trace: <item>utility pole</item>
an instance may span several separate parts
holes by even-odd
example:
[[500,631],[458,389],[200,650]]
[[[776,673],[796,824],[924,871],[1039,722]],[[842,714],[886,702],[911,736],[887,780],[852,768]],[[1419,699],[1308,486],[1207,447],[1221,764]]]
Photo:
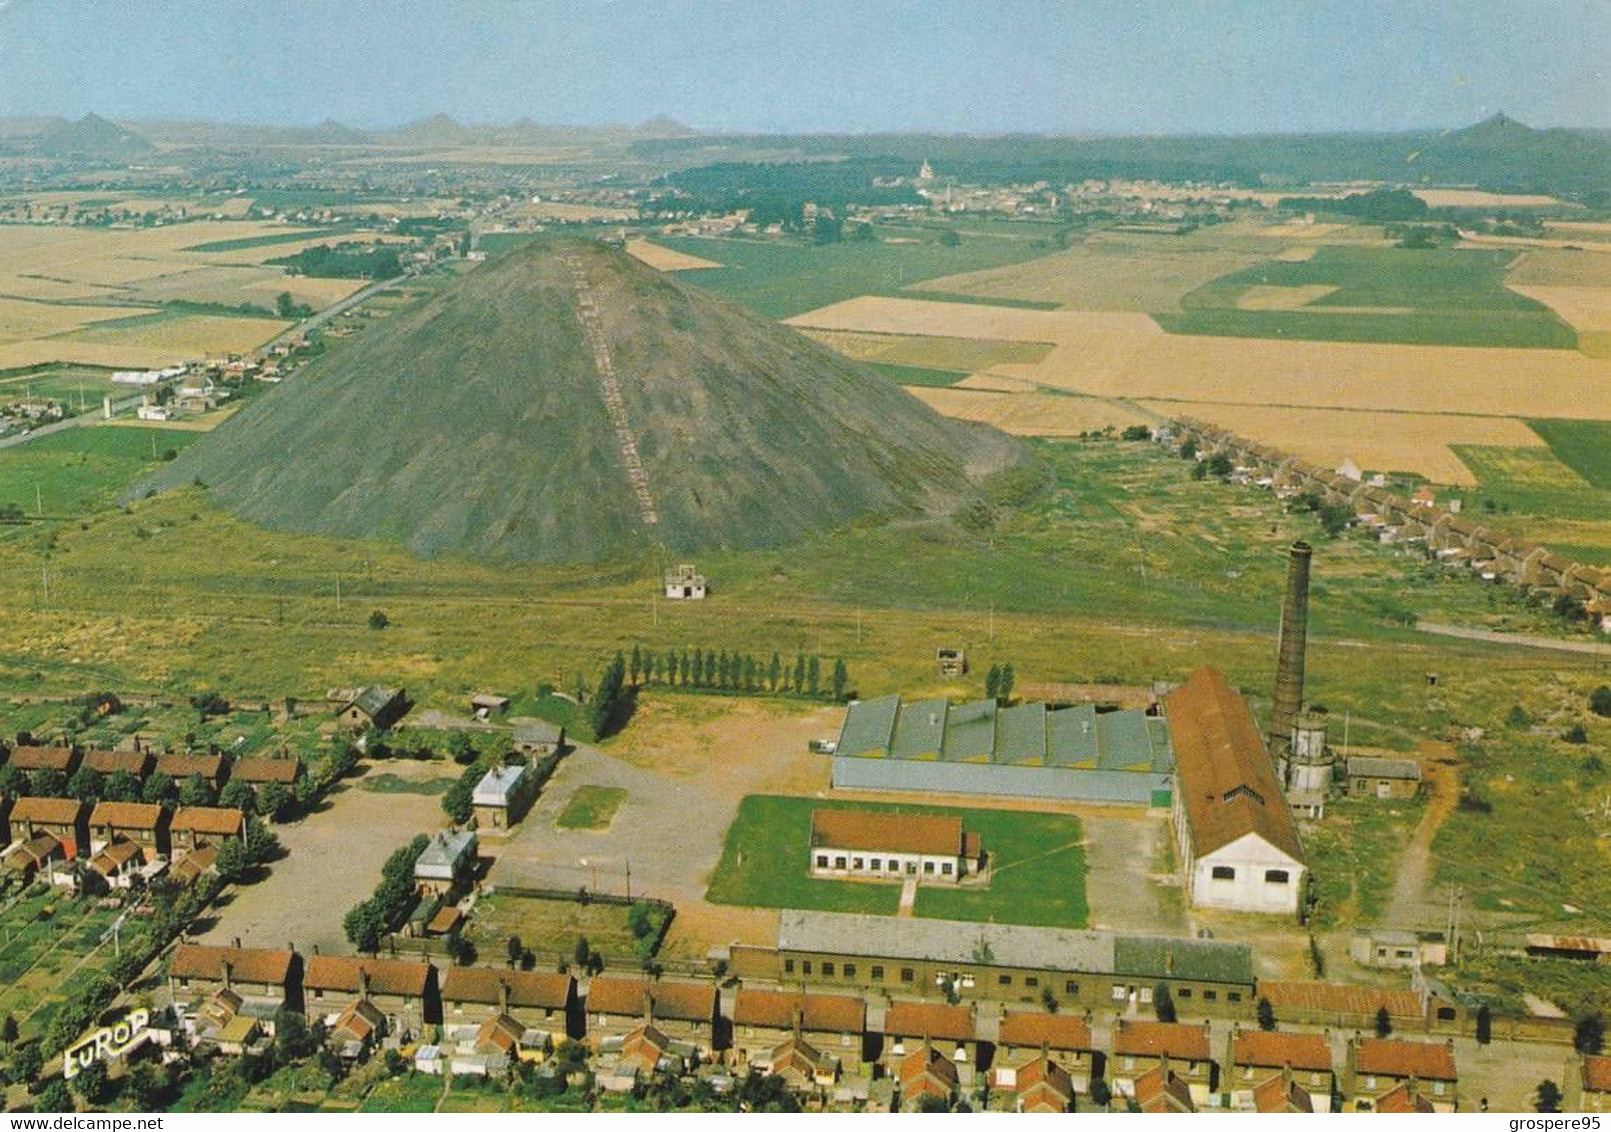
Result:
[[336,601],[339,612],[342,608],[341,582],[338,575],[335,582]]
[[43,518],[42,497],[42,493],[40,484],[36,481],[36,513],[38,517]]

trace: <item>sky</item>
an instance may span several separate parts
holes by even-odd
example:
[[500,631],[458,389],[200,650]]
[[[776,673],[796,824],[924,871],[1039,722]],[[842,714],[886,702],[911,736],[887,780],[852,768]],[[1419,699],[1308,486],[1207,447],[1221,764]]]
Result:
[[396,125],[443,111],[466,123],[500,123],[526,117],[548,124],[633,124],[661,114],[712,131],[1146,134],[1396,130],[1464,126],[1501,110],[1530,125],[1611,127],[1611,0],[792,0],[0,0],[0,116],[54,114],[306,125],[330,119],[361,127]]

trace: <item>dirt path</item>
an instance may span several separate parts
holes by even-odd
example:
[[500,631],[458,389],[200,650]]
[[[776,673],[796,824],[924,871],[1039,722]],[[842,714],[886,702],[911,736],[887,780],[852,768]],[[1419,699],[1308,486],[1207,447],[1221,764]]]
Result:
[[1432,866],[1431,847],[1437,831],[1455,808],[1458,800],[1458,757],[1452,744],[1423,740],[1419,745],[1426,799],[1422,818],[1401,856],[1393,893],[1382,922],[1395,927],[1410,928],[1420,926],[1425,917]]

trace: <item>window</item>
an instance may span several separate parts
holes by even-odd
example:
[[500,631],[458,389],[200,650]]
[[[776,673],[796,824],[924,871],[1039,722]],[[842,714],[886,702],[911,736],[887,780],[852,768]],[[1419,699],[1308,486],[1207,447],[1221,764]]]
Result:
[[1139,993],[1139,1001],[1143,1004],[1150,1004],[1153,1000],[1153,988],[1149,987],[1142,987]]
[[898,861],[894,859],[890,859],[888,862],[888,871],[898,873],[900,870],[900,866]]
[[1375,1090],[1377,1087],[1377,1078],[1374,1076],[1367,1076],[1365,1082],[1366,1089],[1371,1090]]
[[1444,1095],[1446,1090],[1446,1086],[1445,1082],[1439,1081],[1433,1085],[1435,1095],[1440,1096]]
[[870,865],[871,871],[881,871],[881,867],[882,863],[881,859],[875,858],[871,858]]
[[1209,1002],[1217,1001],[1217,991],[1209,989],[1205,989],[1202,996],[1203,1000]]
[[915,975],[914,969],[909,967],[901,967],[900,978],[903,983],[910,983],[914,981]]
[[824,868],[828,867],[828,859],[827,855],[819,854],[816,859],[817,866],[820,868]]
[[1079,987],[1077,981],[1071,980],[1066,980],[1064,987],[1064,993],[1068,995],[1077,995],[1079,992]]
[[856,965],[847,963],[842,965],[842,973],[845,978],[853,978],[856,974]]
[[885,976],[885,970],[883,966],[879,965],[874,965],[871,969],[871,978],[876,981],[882,981]]
[[1440,1021],[1453,1021],[1456,1017],[1456,1012],[1454,1008],[1446,1006],[1442,1006],[1437,1009],[1437,1016]]
[[842,869],[846,868],[846,858],[842,856],[839,856],[834,858],[835,864],[835,868]]
[[785,973],[792,974],[795,969],[795,961],[792,959],[785,959],[784,964],[784,969]]
[[1188,987],[1180,987],[1175,992],[1175,996],[1179,999],[1190,999],[1192,996],[1192,988]]
[[1025,986],[1032,989],[1039,987],[1039,981],[1038,977],[1032,976],[1027,976],[1025,980]]
[[1233,1003],[1239,1003],[1242,998],[1241,992],[1232,991],[1227,993],[1227,1001]]
[[935,871],[934,862],[930,861],[925,861],[923,864],[923,871],[925,875],[933,875]]
[[947,875],[948,876],[953,874],[953,863],[948,861],[942,863],[941,871],[943,875]]
[[1127,1071],[1131,1071],[1135,1070],[1136,1060],[1133,1056],[1125,1056],[1122,1060],[1123,1069]]
[[998,983],[1000,986],[1007,987],[1011,986],[1013,982],[1011,975],[1003,974],[998,977]]
[[1115,985],[1112,989],[1111,999],[1115,1001],[1122,1001],[1126,999],[1128,995],[1128,991],[1126,987],[1122,985]]
[[802,973],[806,975],[812,974],[812,962],[808,960],[806,961],[802,961]]
[[857,857],[852,860],[852,867],[858,870],[863,869],[864,865],[863,858]]
[[1212,880],[1232,881],[1235,879],[1236,873],[1234,868],[1227,866],[1213,866],[1211,873]]
[[916,875],[918,870],[917,863],[915,862],[909,862],[907,865],[906,871],[908,875]]
[[1287,884],[1290,880],[1290,875],[1287,870],[1277,869],[1270,869],[1265,872],[1264,879],[1267,884]]
[[975,985],[975,976],[971,973],[965,973],[961,976],[960,985],[962,989],[973,989]]
[[821,966],[821,973],[825,976],[833,976],[835,973],[835,965],[831,962],[824,961]]

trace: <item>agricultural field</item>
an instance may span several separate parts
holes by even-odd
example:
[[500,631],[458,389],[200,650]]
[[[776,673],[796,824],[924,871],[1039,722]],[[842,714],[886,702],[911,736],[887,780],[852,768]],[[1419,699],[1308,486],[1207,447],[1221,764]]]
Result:
[[128,387],[114,385],[111,381],[111,371],[100,368],[61,366],[52,366],[35,371],[0,377],[0,403],[16,398],[37,396],[65,401],[75,410],[91,410],[99,408],[102,398],[110,394],[126,395]]
[[1053,348],[1051,343],[906,335],[849,334],[808,330],[807,335],[837,351],[859,361],[968,374],[1005,364],[1033,365],[1043,361]]
[[1019,238],[993,236],[965,238],[956,246],[943,246],[933,230],[899,230],[916,242],[846,242],[817,247],[790,243],[683,237],[657,239],[657,243],[682,253],[722,264],[722,269],[699,269],[688,280],[770,318],[787,318],[825,305],[866,294],[896,294],[921,282],[926,292],[944,293],[931,282],[938,277],[1028,260],[1046,254],[1041,232],[1027,232]]
[[[961,816],[966,831],[979,833],[993,870],[987,887],[919,885],[914,910],[916,916],[1082,928],[1087,920],[1083,834],[1078,819],[1070,815],[928,806],[837,802],[833,809]],[[815,799],[751,795],[742,801],[706,896],[710,902],[748,906],[894,914],[899,904],[901,885],[813,878],[807,872],[812,812],[826,804]]]
[[277,319],[232,317],[160,311],[129,316],[76,331],[69,336],[72,341],[143,351],[145,355],[165,352],[175,361],[251,351],[284,331],[291,324]]
[[1595,487],[1555,456],[1550,449],[1540,446],[1522,448],[1463,445],[1455,449],[1461,459],[1473,472],[1480,487],[1480,501],[1486,510],[1490,503],[1503,512],[1516,512],[1536,517],[1611,520],[1611,492]]
[[1138,404],[1161,415],[1186,414],[1249,437],[1272,438],[1284,450],[1324,467],[1337,467],[1347,458],[1366,471],[1413,473],[1440,485],[1474,486],[1481,478],[1465,456],[1471,445],[1543,451],[1542,442],[1524,422],[1515,418],[1424,413],[1395,413],[1232,404],[1192,403],[1146,400]]
[[1179,311],[1181,297],[1221,276],[1253,266],[1268,255],[1267,246],[1248,246],[1242,226],[1226,226],[1180,236],[1106,232],[1094,234],[1067,250],[1011,265],[941,277],[922,284],[922,289],[990,299],[1034,301],[1072,310],[1156,313]]
[[983,422],[1013,435],[1047,437],[1074,437],[1108,428],[1119,429],[1138,424],[1151,424],[1148,417],[1132,408],[1106,400],[1063,393],[1056,394],[999,392],[968,387],[964,385],[948,388],[909,388],[910,392],[940,413],[959,419]]
[[[1002,363],[992,367],[989,376],[1021,380],[1026,393],[1060,389],[1097,397],[1141,401],[1160,413],[1268,426],[1252,436],[1282,446],[1310,445],[1310,451],[1337,460],[1348,454],[1378,466],[1420,474],[1439,482],[1470,483],[1472,477],[1450,450],[1451,443],[1531,444],[1522,421],[1540,416],[1611,420],[1611,364],[1570,350],[1491,349],[1242,339],[1164,334],[1149,318],[1136,314],[989,308],[869,296],[797,316],[790,324],[817,332],[854,335],[923,335],[1054,343],[1050,354],[1035,364]],[[1298,419],[1294,412],[1334,411],[1329,418]],[[1347,427],[1323,437],[1320,420]],[[1025,413],[1020,428],[1033,428],[1034,413]],[[1366,415],[1345,418],[1337,409]]]
[[1611,490],[1611,421],[1539,420],[1528,421],[1531,427],[1546,443],[1557,458],[1598,489]]
[[1180,314],[1160,314],[1159,325],[1174,334],[1428,345],[1574,349],[1577,337],[1547,306],[1505,287],[1505,273],[1516,257],[1514,252],[1472,249],[1424,249],[1324,246],[1303,262],[1268,262],[1217,278],[1182,296]]
[[723,267],[719,262],[679,252],[645,239],[636,239],[628,242],[626,246],[627,252],[649,266],[661,271],[681,271]]

